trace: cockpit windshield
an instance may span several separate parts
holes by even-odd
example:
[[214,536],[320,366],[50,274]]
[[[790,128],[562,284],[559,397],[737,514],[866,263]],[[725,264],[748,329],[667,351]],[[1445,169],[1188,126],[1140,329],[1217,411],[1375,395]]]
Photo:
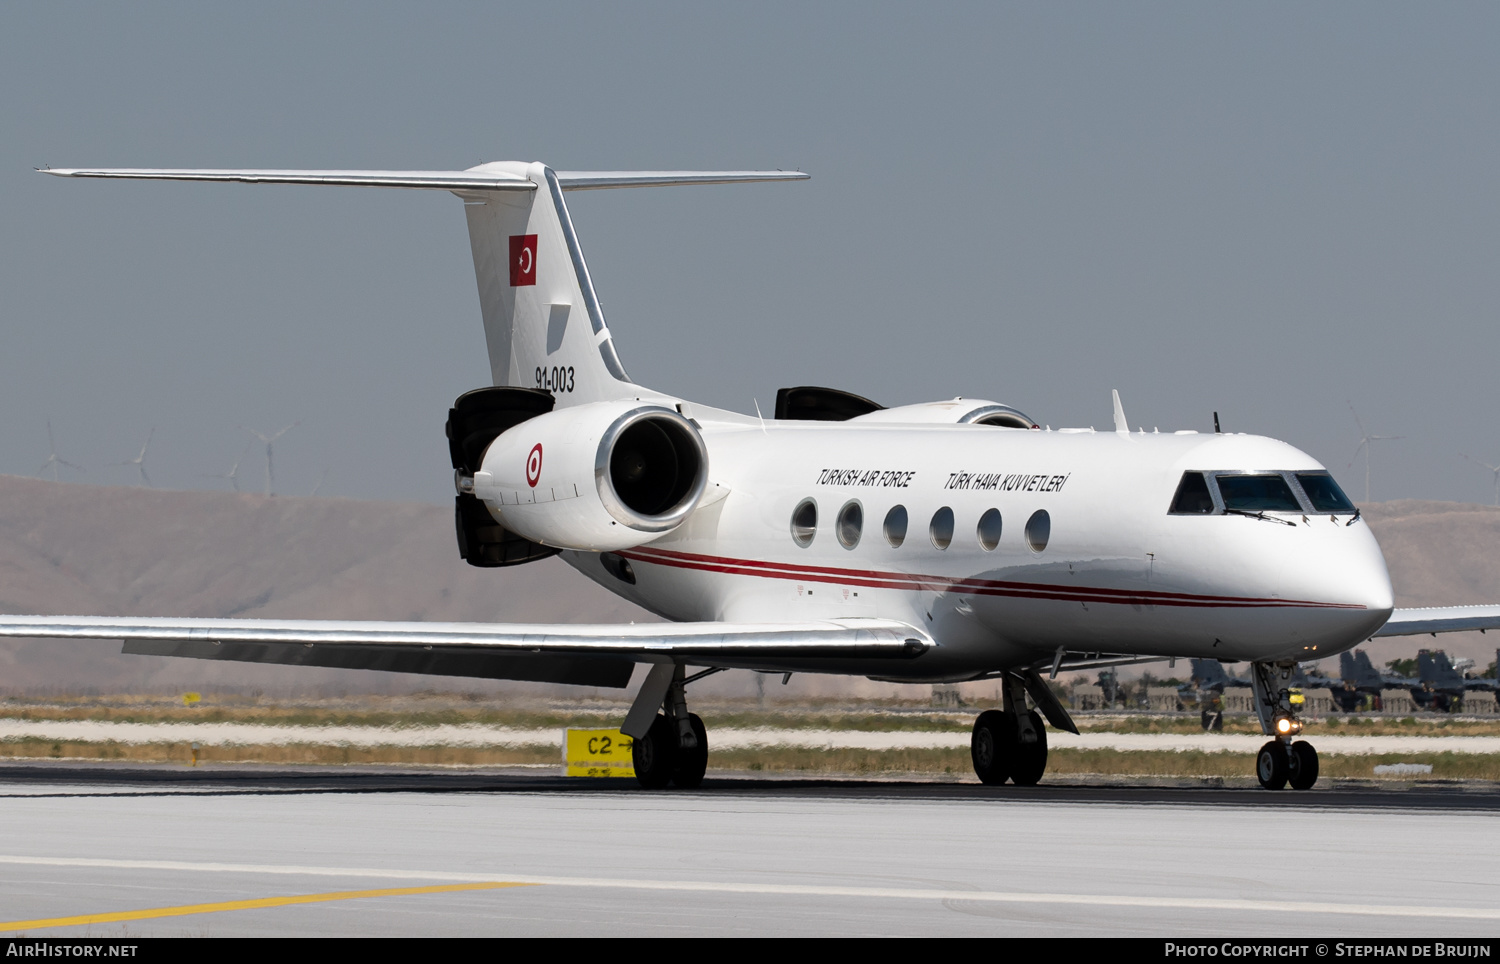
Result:
[[1269,511],[1300,512],[1302,509],[1286,480],[1279,475],[1268,474],[1264,475],[1220,475],[1217,479],[1225,510],[1230,511],[1260,512]]
[[1296,478],[1316,511],[1333,513],[1352,512],[1356,509],[1350,500],[1328,473],[1297,473]]
[[1268,512],[1304,513],[1352,513],[1358,511],[1327,471],[1301,472],[1252,472],[1201,470],[1183,473],[1168,512],[1175,515],[1207,515],[1223,513],[1262,515]]

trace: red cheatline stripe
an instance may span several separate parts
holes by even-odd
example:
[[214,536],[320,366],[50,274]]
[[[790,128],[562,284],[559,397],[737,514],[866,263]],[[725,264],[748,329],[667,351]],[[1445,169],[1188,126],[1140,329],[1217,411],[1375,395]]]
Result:
[[1138,605],[1153,605],[1200,608],[1319,608],[1364,609],[1363,605],[1272,598],[1222,596],[1140,590],[1135,591],[1094,587],[1072,587],[1032,583],[834,568],[709,556],[643,546],[620,554],[635,561],[710,572],[879,588],[957,592],[1005,597]]

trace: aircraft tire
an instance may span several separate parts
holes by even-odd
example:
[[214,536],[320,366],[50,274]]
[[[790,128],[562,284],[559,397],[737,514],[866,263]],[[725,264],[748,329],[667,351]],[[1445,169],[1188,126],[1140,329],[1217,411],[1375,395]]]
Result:
[[1319,761],[1317,752],[1311,744],[1305,741],[1298,741],[1292,744],[1287,755],[1288,771],[1288,781],[1293,790],[1308,790],[1317,782],[1319,772]]
[[976,774],[985,785],[1003,785],[1011,776],[1015,760],[1015,749],[1017,745],[1015,724],[1009,715],[995,710],[987,710],[976,719],[971,738],[971,757]]
[[676,765],[672,777],[672,782],[677,788],[692,789],[701,785],[706,769],[708,750],[708,745],[705,726],[698,715],[689,713],[689,721],[699,745],[693,749],[684,749],[679,746],[676,757]]
[[1288,756],[1286,748],[1278,741],[1273,740],[1264,744],[1258,753],[1256,763],[1256,774],[1262,787],[1269,790],[1280,790],[1285,788],[1289,776]]
[[677,734],[671,721],[663,715],[657,715],[645,737],[634,741],[632,747],[632,760],[638,784],[644,789],[660,789],[666,787],[674,775],[678,746]]
[[1015,748],[1015,762],[1011,776],[1014,783],[1018,786],[1035,786],[1045,773],[1048,752],[1046,733],[1042,718],[1033,710],[1028,713],[1038,741],[1033,744],[1024,744],[1017,741]]

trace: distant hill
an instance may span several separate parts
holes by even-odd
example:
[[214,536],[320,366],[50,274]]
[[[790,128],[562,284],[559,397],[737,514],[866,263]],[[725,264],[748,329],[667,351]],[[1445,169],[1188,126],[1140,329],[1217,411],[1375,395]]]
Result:
[[[603,590],[555,559],[499,570],[470,568],[457,555],[450,509],[437,505],[93,486],[0,475],[0,611],[27,613],[559,622],[653,621],[655,617]],[[0,640],[0,692],[170,691],[191,688],[261,689],[275,694],[409,691],[430,688],[480,692],[545,691],[533,685],[127,656],[112,642]],[[1500,507],[1402,500],[1363,507],[1388,559],[1400,606],[1500,602]],[[1378,663],[1432,644],[1488,665],[1500,636],[1473,634],[1377,641],[1367,647]],[[771,681],[777,695],[915,693],[916,688],[798,677],[788,691]],[[751,674],[731,673],[700,684],[704,692],[754,693]]]
[[[1500,507],[1456,503],[1401,500],[1361,507],[1385,554],[1399,607],[1500,603]],[[1480,671],[1496,658],[1496,650],[1500,645],[1500,631],[1484,634],[1471,633],[1375,640],[1364,647],[1378,666],[1393,658],[1412,656],[1420,648],[1442,648],[1452,655],[1472,657]]]
[[[0,611],[26,613],[550,622],[653,621],[657,618],[602,589],[554,558],[515,568],[477,569],[459,559],[450,508],[424,504],[93,486],[0,476]],[[115,642],[0,640],[0,691],[156,691],[223,686],[280,693],[380,692],[438,687],[494,691],[499,684],[354,671],[306,669],[121,655]]]

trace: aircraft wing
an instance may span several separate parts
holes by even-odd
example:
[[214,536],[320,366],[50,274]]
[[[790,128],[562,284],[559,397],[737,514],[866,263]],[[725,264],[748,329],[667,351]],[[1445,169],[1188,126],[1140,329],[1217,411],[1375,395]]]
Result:
[[1385,625],[1373,635],[1377,637],[1398,636],[1494,629],[1500,629],[1500,605],[1471,605],[1466,606],[1396,609]]
[[917,658],[936,644],[929,635],[903,622],[857,618],[801,623],[668,623],[588,625],[58,616],[0,615],[0,637],[95,639],[122,639],[126,653],[550,682],[619,687],[627,685],[635,662],[689,662],[698,666],[778,670],[790,661],[798,670],[811,668],[803,661],[899,660]]

